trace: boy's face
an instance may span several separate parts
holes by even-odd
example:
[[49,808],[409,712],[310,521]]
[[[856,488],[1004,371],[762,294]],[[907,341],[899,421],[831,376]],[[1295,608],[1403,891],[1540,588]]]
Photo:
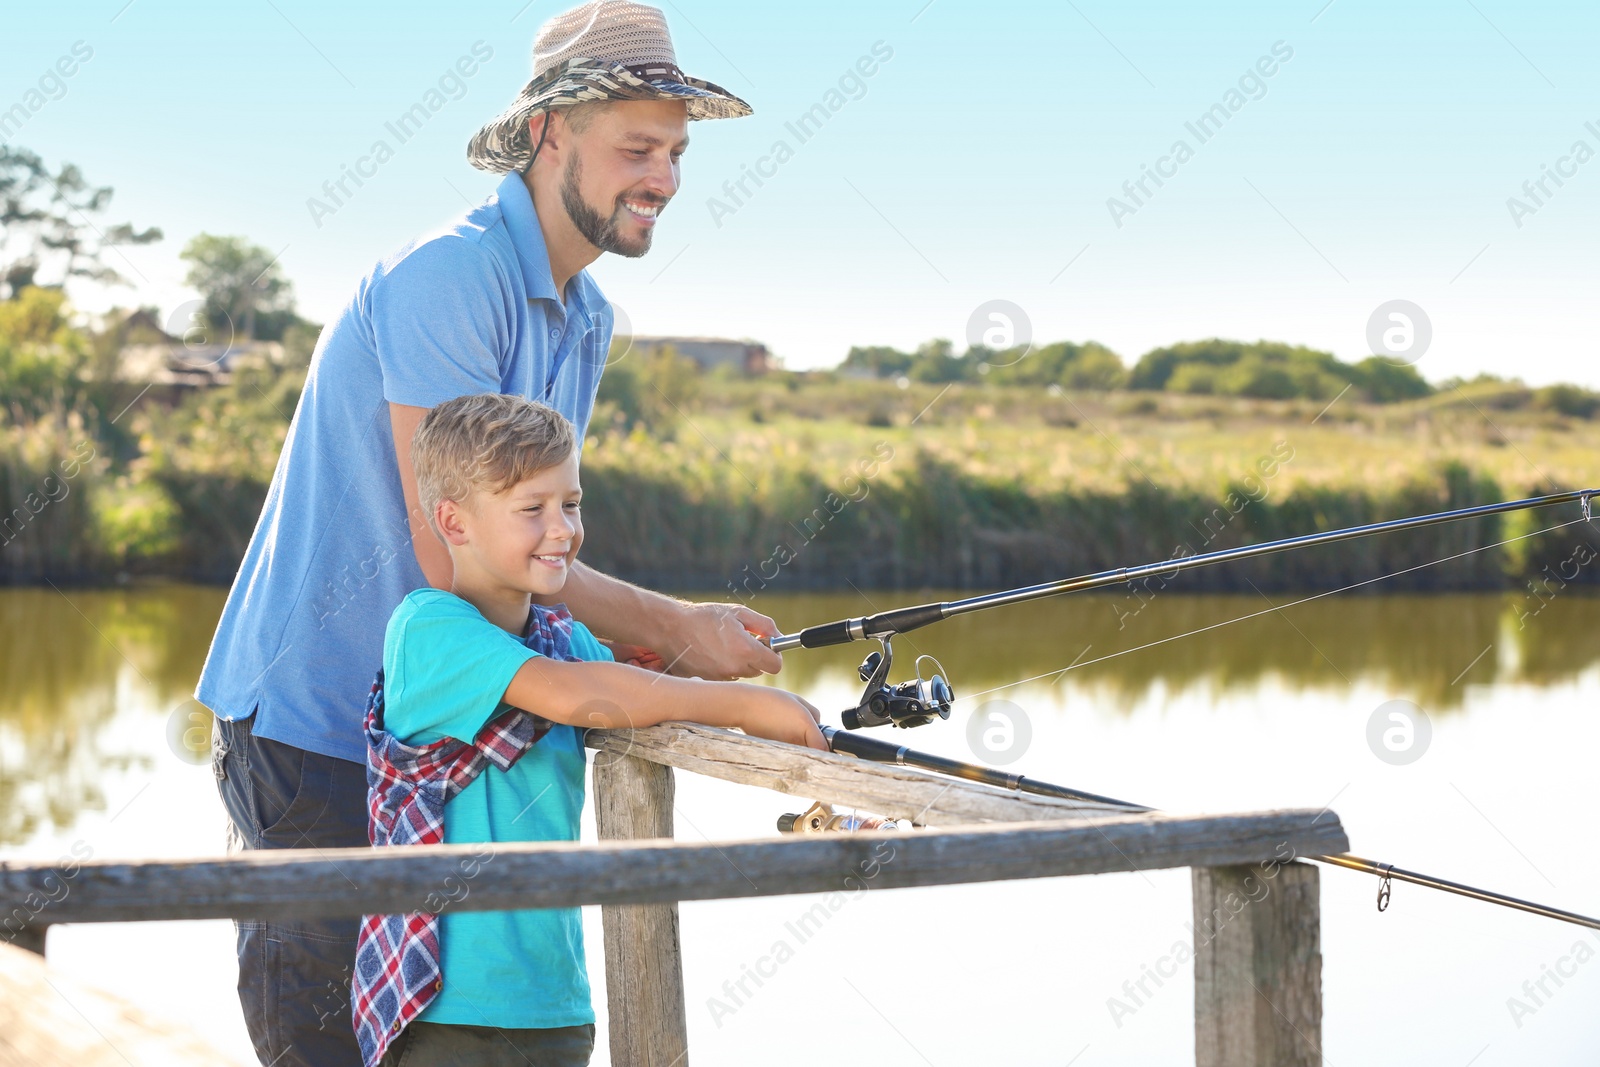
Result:
[[578,457],[575,451],[563,463],[542,470],[500,493],[474,492],[469,507],[458,509],[463,539],[453,554],[467,553],[475,569],[497,584],[531,594],[552,594],[561,591],[584,537],[580,508],[581,492]]

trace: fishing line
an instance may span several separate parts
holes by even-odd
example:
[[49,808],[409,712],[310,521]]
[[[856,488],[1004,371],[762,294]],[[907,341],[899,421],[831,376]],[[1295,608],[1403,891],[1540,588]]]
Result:
[[[875,762],[913,767],[1010,791],[1112,806],[1132,813],[1155,814],[1154,808],[1054,784],[985,766],[914,750],[859,733],[825,725],[823,732],[833,750]],[[1398,880],[1600,931],[1600,919],[1349,854],[1297,857],[1376,875],[1380,880],[1377,904],[1380,912],[1388,908],[1392,880]],[[780,819],[780,829],[792,828],[793,820],[787,815],[788,826]]]
[[1313,601],[1447,562],[1586,522],[1586,517],[1559,524],[1376,577],[1234,618],[1070,665],[1066,667],[1009,683],[976,693],[955,697],[953,701],[974,699],[1020,685],[1065,674],[1067,672],[1196,635],[1305,604]]
[[[858,733],[861,727],[887,725],[913,727],[949,717],[954,695],[942,675],[900,683],[888,683],[893,636],[960,614],[1075,592],[1129,584],[1141,578],[1355,538],[1574,501],[1581,506],[1581,518],[1551,526],[1160,639],[972,694],[973,699],[1193,636],[1584,523],[1592,520],[1591,500],[1600,490],[1583,489],[1335,530],[1118,569],[951,602],[923,604],[809,627],[797,633],[772,637],[768,646],[780,652],[797,647],[811,648],[874,639],[882,649],[869,654],[858,670],[867,687],[858,705],[841,713],[842,727],[822,727],[831,750],[879,762],[915,767],[1010,790],[1109,805],[1131,811],[1150,812],[1150,808],[918,750]],[[1387,907],[1392,880],[1399,880],[1600,930],[1598,919],[1347,854],[1307,858],[1376,875],[1380,880],[1378,910]]]

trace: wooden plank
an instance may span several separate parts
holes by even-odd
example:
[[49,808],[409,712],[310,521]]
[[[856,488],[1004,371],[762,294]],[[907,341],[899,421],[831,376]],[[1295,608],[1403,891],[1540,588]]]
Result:
[[10,945],[0,944],[0,1067],[208,1067],[235,1062],[203,1038],[185,1030],[182,1026],[155,1018],[111,994],[75,982],[49,968],[39,955]]
[[871,762],[748,736],[735,731],[687,723],[670,723],[641,730],[589,730],[586,743],[602,751],[622,754],[745,785],[751,785],[922,824],[939,826],[1043,820],[1093,818],[1127,811],[1116,806],[1038,796],[986,786],[912,768]]
[[[1287,847],[1304,856],[1347,851],[1349,841],[1331,812],[1291,811],[1189,817],[1138,813],[1080,821],[1031,822],[919,831],[879,831],[724,842],[555,842],[445,845],[422,848],[273,850],[215,859],[82,863],[71,894],[51,906],[53,922],[213,918],[353,917],[362,913],[422,911],[430,897],[462,910],[633,904],[833,891],[868,867],[874,867],[873,887],[921,886],[1177,867],[1226,865],[1271,860]],[[53,867],[0,862],[0,915],[35,893]]]
[[[676,902],[637,905],[613,904],[602,907],[611,1063],[614,1067],[687,1066],[687,1022]],[[593,784],[598,835],[603,840],[665,839],[673,836],[674,786],[673,769],[653,762],[602,752],[594,759]]]
[[1195,952],[1196,1067],[1321,1067],[1321,1023],[1319,870],[1305,863],[1197,868],[1193,873]]

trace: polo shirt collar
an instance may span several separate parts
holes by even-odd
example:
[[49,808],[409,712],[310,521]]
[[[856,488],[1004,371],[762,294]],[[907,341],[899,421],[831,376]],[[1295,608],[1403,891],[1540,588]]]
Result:
[[530,194],[520,173],[514,170],[505,175],[497,190],[498,202],[521,267],[526,297],[530,299],[545,299],[560,303],[550,268],[548,252]]

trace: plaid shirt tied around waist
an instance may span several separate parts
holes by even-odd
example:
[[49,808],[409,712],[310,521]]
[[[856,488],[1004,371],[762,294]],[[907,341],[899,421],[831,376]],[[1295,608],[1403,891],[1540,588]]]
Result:
[[[366,714],[369,841],[373,846],[427,845],[444,843],[444,805],[469,785],[491,764],[505,772],[555,725],[526,711],[511,709],[488,722],[470,744],[448,737],[426,745],[408,745],[384,729],[383,671],[379,670],[369,693]],[[375,1067],[403,1029],[427,1007],[443,988],[440,918],[437,912],[413,912],[405,915],[364,915],[358,937],[352,999],[353,1024],[366,1067]],[[550,658],[569,661],[580,659],[571,649],[572,617],[565,606],[532,606],[524,645]]]

